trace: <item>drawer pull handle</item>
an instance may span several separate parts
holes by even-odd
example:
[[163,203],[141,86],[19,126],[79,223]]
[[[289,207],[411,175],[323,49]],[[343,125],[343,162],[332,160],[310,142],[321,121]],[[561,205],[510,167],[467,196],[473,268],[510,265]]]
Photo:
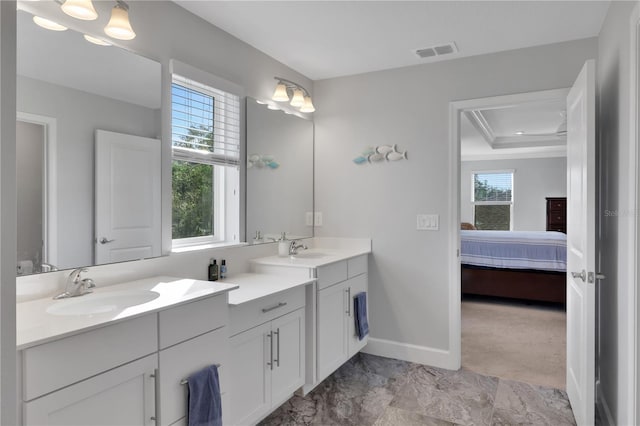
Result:
[[[188,384],[188,379],[182,379],[179,383],[180,385],[184,385]],[[213,364],[218,368],[219,368],[222,366],[219,364]]]
[[262,312],[265,313],[266,313],[279,308],[287,305],[287,302],[280,302],[276,305],[268,308],[262,308]]

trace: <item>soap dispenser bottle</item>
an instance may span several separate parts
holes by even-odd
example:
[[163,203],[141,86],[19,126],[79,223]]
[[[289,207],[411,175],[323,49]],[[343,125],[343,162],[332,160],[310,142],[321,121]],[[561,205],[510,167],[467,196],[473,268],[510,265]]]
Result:
[[208,270],[208,280],[211,281],[216,281],[218,280],[219,272],[218,266],[215,259],[211,258],[210,263]]
[[227,275],[227,268],[225,259],[221,259],[221,264],[219,268],[219,275],[220,279],[225,279]]
[[278,241],[278,255],[282,257],[288,256],[289,252],[289,243],[287,239],[286,238],[286,232],[283,232],[280,239]]

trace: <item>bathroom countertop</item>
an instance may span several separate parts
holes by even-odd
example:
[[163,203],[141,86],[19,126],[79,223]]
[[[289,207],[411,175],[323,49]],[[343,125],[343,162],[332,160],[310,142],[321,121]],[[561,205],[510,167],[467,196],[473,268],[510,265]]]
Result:
[[[164,276],[158,276],[95,289],[93,293],[78,297],[56,300],[50,297],[16,304],[17,336],[17,349],[19,350],[110,324],[159,311],[204,298],[226,293],[239,287],[233,283],[220,281],[213,282]],[[78,306],[96,296],[103,298],[128,292],[133,292],[132,299],[141,294],[146,295],[148,290],[158,293],[154,299],[133,306],[119,307],[106,303],[102,313],[63,315],[49,312],[68,307]]]
[[306,250],[300,250],[299,254],[295,256],[271,256],[253,259],[250,262],[255,265],[261,265],[282,266],[304,268],[315,268],[359,256],[371,253],[371,249],[363,247],[345,248],[338,249],[317,247]]
[[230,306],[235,306],[290,289],[296,287],[309,284],[315,282],[315,278],[300,276],[297,277],[293,276],[270,274],[242,273],[229,278],[225,278],[222,282],[236,285],[238,288],[230,292],[228,302]]

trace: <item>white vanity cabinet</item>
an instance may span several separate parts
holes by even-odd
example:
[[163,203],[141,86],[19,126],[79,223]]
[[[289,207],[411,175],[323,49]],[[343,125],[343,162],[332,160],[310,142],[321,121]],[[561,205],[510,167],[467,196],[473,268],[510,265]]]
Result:
[[[134,424],[145,425],[154,424],[155,410],[154,374],[157,367],[157,329],[156,314],[146,316],[104,327],[91,331],[71,336],[26,349],[22,353],[23,379],[23,421],[25,425],[95,425],[99,424],[130,425]],[[112,408],[122,406],[117,411]]]
[[213,364],[219,365],[220,386],[223,402],[223,417],[225,412],[225,369],[228,362],[228,318],[227,293],[189,302],[52,341],[21,350],[23,411],[22,423],[26,425],[158,425],[167,426],[186,421],[188,388],[182,381],[198,370]]
[[316,364],[317,368],[315,384],[319,383],[365,346],[367,342],[367,336],[362,341],[358,338],[355,327],[354,297],[359,293],[368,291],[367,254],[346,260],[334,263],[316,268],[317,282],[317,349]]
[[232,425],[247,425],[256,423],[289,398],[299,388],[304,384],[305,358],[304,354],[305,340],[305,290],[303,285],[287,291],[231,307],[231,316],[230,327],[235,334],[230,339],[231,358],[229,364],[229,376],[233,378],[229,383],[229,416],[225,418]]

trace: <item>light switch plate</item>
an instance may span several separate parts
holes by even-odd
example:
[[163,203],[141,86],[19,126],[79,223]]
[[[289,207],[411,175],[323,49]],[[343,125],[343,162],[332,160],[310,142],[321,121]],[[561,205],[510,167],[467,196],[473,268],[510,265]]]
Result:
[[306,226],[313,226],[313,212],[306,212],[305,220]]
[[314,221],[314,226],[319,227],[321,227],[323,224],[323,216],[322,212],[315,212]]
[[417,214],[417,230],[439,230],[439,215],[435,214]]

